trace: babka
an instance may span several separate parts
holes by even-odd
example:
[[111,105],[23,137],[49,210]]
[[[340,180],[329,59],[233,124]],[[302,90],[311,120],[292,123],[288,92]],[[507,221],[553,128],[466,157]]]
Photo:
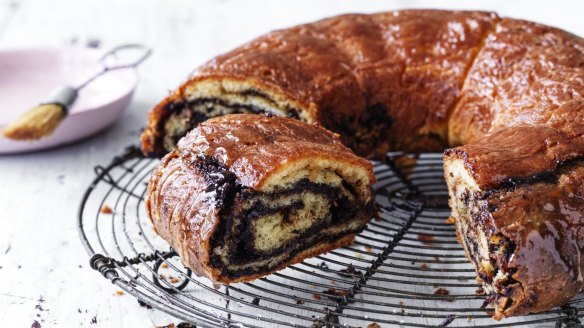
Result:
[[[176,149],[177,141],[195,126],[211,117],[234,113],[265,113],[293,118],[309,123],[317,122],[340,135],[341,141],[359,155],[378,160],[389,150],[436,151],[452,147],[444,153],[446,179],[450,194],[450,203],[459,238],[478,273],[478,278],[496,309],[495,318],[541,311],[566,302],[584,286],[584,96],[584,40],[565,31],[527,21],[500,17],[494,13],[423,10],[407,10],[367,15],[344,15],[269,33],[212,60],[198,69],[186,82],[151,111],[148,125],[142,136],[142,149],[146,155],[159,156]],[[163,165],[179,165],[181,158],[176,151],[163,161]]]
[[157,233],[170,243],[186,265],[199,274],[219,283],[228,283],[252,280],[302,260],[352,242],[355,233],[361,231],[369,220],[377,215],[370,185],[375,181],[371,163],[355,154],[341,144],[337,136],[319,126],[306,124],[290,118],[265,117],[249,114],[234,114],[206,120],[179,141],[178,148],[165,156],[152,174],[147,191],[146,208]]

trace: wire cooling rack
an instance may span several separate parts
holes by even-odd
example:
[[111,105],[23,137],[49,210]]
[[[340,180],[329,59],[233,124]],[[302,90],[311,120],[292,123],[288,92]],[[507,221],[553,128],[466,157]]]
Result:
[[240,283],[227,286],[215,286],[206,279],[196,277],[182,265],[168,244],[155,234],[146,215],[143,202],[149,174],[159,160],[143,158],[136,149],[130,148],[124,155],[114,158],[110,166],[95,166],[96,177],[83,196],[79,212],[78,227],[82,242],[91,257],[91,266],[114,284],[137,298],[140,304],[158,309],[202,327],[400,327],[500,327],[519,326],[542,327],[582,327],[581,321],[584,316],[584,294],[580,294],[567,305],[544,313],[499,321],[491,319],[492,310],[485,302],[485,297],[477,292],[474,270],[456,240],[454,226],[447,221],[449,210],[440,154],[389,153],[387,164],[375,163],[375,172],[379,182],[374,186],[381,219],[371,221],[353,244],[310,259],[250,283]]

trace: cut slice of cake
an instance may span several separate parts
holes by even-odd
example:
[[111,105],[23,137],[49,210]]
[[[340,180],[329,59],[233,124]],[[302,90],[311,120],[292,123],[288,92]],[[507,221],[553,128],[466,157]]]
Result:
[[221,283],[227,283],[252,280],[300,261],[352,242],[356,233],[361,231],[370,219],[376,215],[371,185],[375,180],[370,162],[355,155],[340,143],[336,135],[316,125],[310,125],[293,119],[247,114],[221,116],[202,123],[179,142],[178,149],[165,156],[151,177],[146,200],[147,210],[157,233],[170,243],[185,264],[199,274]]

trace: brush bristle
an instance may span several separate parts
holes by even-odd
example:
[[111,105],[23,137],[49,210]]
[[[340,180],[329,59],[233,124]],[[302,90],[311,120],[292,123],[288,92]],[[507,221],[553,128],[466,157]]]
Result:
[[64,118],[66,116],[64,108],[60,105],[56,104],[42,104],[26,112],[15,121],[4,129],[3,133],[5,137],[15,140],[37,140],[53,133],[54,131]]

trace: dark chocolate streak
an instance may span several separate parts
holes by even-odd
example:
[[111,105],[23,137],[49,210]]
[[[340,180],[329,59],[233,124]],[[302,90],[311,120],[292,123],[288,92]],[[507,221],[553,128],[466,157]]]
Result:
[[[279,197],[292,195],[298,193],[298,191],[310,191],[316,194],[324,194],[328,196],[335,196],[336,194],[337,188],[331,187],[330,185],[314,183],[307,179],[302,179],[295,183],[295,184],[292,188],[280,190],[276,190],[272,192],[268,193],[261,193],[251,189],[244,190],[241,196],[243,200],[246,200],[259,195],[270,198],[274,199]],[[343,185],[350,193],[354,195],[354,191],[352,187],[351,188],[347,188],[346,185],[350,185],[343,180]]]
[[[172,114],[186,110],[191,111],[192,114],[189,123],[190,124],[189,131],[200,123],[212,117],[210,116],[193,110],[193,105],[200,105],[205,103],[218,104],[231,109],[236,114],[245,113],[240,109],[246,109],[249,113],[266,114],[264,110],[256,106],[240,104],[229,104],[221,99],[213,98],[199,98],[189,101],[183,99],[168,103],[164,105],[161,116],[156,125],[156,129],[162,137],[165,135],[164,126]],[[278,107],[273,99],[269,96],[255,89],[248,89],[238,94],[245,96],[250,95],[261,97],[270,102],[274,107]],[[171,149],[165,149],[163,142],[163,138],[161,137],[156,139],[156,143],[155,147],[156,153],[150,155],[155,157],[162,156]],[[293,107],[286,105],[286,109],[287,117],[300,120],[300,111]],[[175,145],[182,136],[176,136],[173,141]]]
[[[239,215],[242,219],[233,235],[229,236],[235,222],[231,208],[235,198],[239,197],[243,200],[260,195],[271,199],[305,191],[326,195],[333,205],[330,211],[331,215],[335,220],[333,224],[341,224],[351,218],[355,218],[356,213],[355,206],[347,199],[338,197],[341,191],[328,185],[311,183],[309,180],[303,179],[289,189],[277,191],[269,194],[259,192],[249,189],[245,189],[235,184],[224,189],[236,192],[226,193],[231,196],[226,197],[229,201],[224,200],[216,202],[223,205],[220,209],[220,223],[218,229],[211,239],[212,248],[219,246],[224,247],[227,242],[236,252],[231,253],[230,262],[239,264],[266,259],[289,249],[294,249],[289,253],[288,259],[293,257],[301,251],[310,247],[323,240],[318,233],[326,224],[326,220],[322,220],[294,238],[287,244],[267,252],[261,253],[254,250],[253,243],[253,231],[249,228],[251,219],[276,211],[283,211],[290,212],[305,205],[301,201],[290,205],[277,208],[268,208],[259,203],[254,204],[252,208]],[[220,256],[213,254],[211,259],[212,266],[223,269],[223,274],[229,277],[235,277],[269,269],[267,266],[237,271],[231,270],[221,261]],[[216,165],[216,159],[201,158],[203,164],[198,164],[201,170],[211,177],[217,175],[212,173],[223,173],[221,165]],[[361,231],[363,227],[332,236],[325,236],[326,242],[331,242],[343,236]],[[374,213],[374,203],[369,202],[363,212]]]
[[[386,107],[381,104],[374,104],[367,107],[359,117],[338,115],[321,118],[323,126],[335,132],[340,133],[341,137],[355,134],[355,124],[359,125],[359,130],[355,137],[355,140],[343,140],[347,146],[354,149],[358,149],[360,145],[378,144],[384,142],[387,138],[390,128],[393,123],[392,118],[388,116]],[[206,104],[215,104],[232,109],[233,114],[238,114],[247,112],[259,114],[268,114],[265,110],[253,105],[245,104],[230,104],[223,100],[218,98],[199,98],[189,101],[184,100],[167,104],[164,108],[164,118],[160,118],[157,129],[162,132],[165,123],[173,113],[187,110],[192,112],[189,129],[212,117],[193,110],[194,106]],[[252,95],[261,97],[272,103],[277,107],[273,99],[257,90],[250,89],[239,93],[242,95]],[[286,105],[287,117],[300,120],[300,110]],[[182,136],[177,136],[174,141],[175,145]],[[159,147],[164,148],[160,143]]]
[[[246,113],[240,109],[244,109],[251,113],[262,114],[272,113],[271,112],[267,112],[259,107],[253,105],[245,104],[230,104],[221,99],[215,98],[200,98],[193,100],[189,101],[185,107],[192,111],[191,106],[206,104],[214,104],[220,105],[224,107],[232,109],[234,114],[237,114]],[[287,117],[296,119],[300,119],[299,112],[298,110],[290,107],[286,107]],[[199,123],[211,117],[203,114],[199,113],[203,119],[197,118],[197,120],[191,120],[191,124],[194,126]]]
[[[250,112],[262,114],[266,111],[254,105],[244,104],[230,104],[225,101],[221,99],[213,98],[198,98],[188,102],[185,108],[189,108],[189,110],[192,110],[191,106],[194,106],[206,104],[220,105],[227,108],[234,109],[234,113],[245,113],[238,109],[245,109]],[[198,123],[200,122],[195,122]]]
[[236,184],[236,177],[224,164],[219,162],[215,157],[200,154],[196,158],[195,162],[193,164],[203,175],[208,185],[205,191],[208,193],[215,191],[216,193],[216,199],[215,197],[216,206],[222,210],[226,207],[230,206],[238,190],[242,188]]
[[[283,252],[291,246],[289,244],[285,244],[279,247],[266,252],[259,252],[255,250],[253,243],[253,231],[250,229],[252,220],[258,217],[258,212],[254,211],[249,216],[244,214],[238,233],[235,233],[236,236],[240,236],[239,243],[235,246],[236,252],[231,255],[230,260],[234,263],[241,264],[258,258],[263,259],[279,254]],[[348,219],[355,217],[355,211],[350,201],[344,198],[339,199],[335,198],[329,198],[333,205],[330,210],[330,215],[334,220],[333,225],[339,225],[347,222]],[[299,240],[304,240],[310,236],[317,235],[320,230],[326,227],[328,222],[323,218],[319,218],[315,224],[301,233],[297,232],[295,237],[288,242],[292,244]],[[267,213],[282,212],[285,217],[289,215],[294,209],[301,208],[305,205],[300,201],[299,204],[293,204],[289,206],[271,209],[266,208],[262,211]],[[338,200],[335,205],[335,199]]]
[[[345,232],[335,235],[328,235],[323,238],[314,238],[309,241],[302,241],[302,247],[298,247],[298,239],[294,240],[294,243],[288,248],[293,248],[294,250],[290,252],[288,256],[281,262],[285,262],[292,258],[299,253],[304,250],[310,248],[319,243],[328,243],[333,242],[337,240],[342,237],[352,234],[360,233],[365,227],[365,224],[357,229],[344,231]],[[270,266],[265,266],[245,269],[243,270],[232,270],[227,267],[221,263],[218,267],[222,268],[222,275],[230,278],[234,278],[248,275],[260,272],[269,270],[278,265]],[[259,258],[261,259],[256,258],[256,260],[264,259],[270,256],[266,256]]]
[[[245,242],[254,241],[251,235],[245,236],[246,233],[251,233],[250,229],[246,229],[251,219],[258,216],[264,209],[258,204],[242,215],[242,221],[236,234],[239,238],[231,238],[226,235],[232,230],[235,219],[232,215],[232,207],[236,197],[247,199],[259,195],[270,198],[275,198],[305,191],[326,195],[332,201],[338,198],[339,190],[324,184],[315,184],[306,179],[301,180],[292,188],[278,191],[268,194],[245,188],[237,184],[235,175],[223,164],[214,157],[200,154],[191,165],[201,172],[208,184],[207,192],[216,191],[215,203],[219,210],[220,223],[217,231],[212,237],[210,242],[213,248],[217,246],[224,246],[226,241],[234,244],[237,240]],[[242,263],[259,257],[263,259],[283,251],[290,246],[285,245],[268,253],[257,254],[250,245],[234,245],[236,250],[245,250],[243,254],[236,251],[235,262]],[[354,216],[355,211],[348,200],[340,199],[338,205],[331,207],[331,215],[335,218],[337,223],[341,223]],[[296,243],[300,238],[315,234],[324,224],[315,225],[291,242]],[[213,255],[210,262],[217,267],[224,267],[218,255]],[[298,204],[275,210],[292,210]]]
[[[256,89],[249,89],[239,93],[241,95],[245,95],[243,96],[250,95],[260,97],[265,99],[272,103],[276,108],[276,101],[268,95]],[[287,117],[296,119],[300,119],[299,112],[298,110],[292,107],[288,106],[286,106]]]
[[[358,153],[362,153],[364,149],[375,149],[378,145],[383,143],[388,140],[391,127],[393,124],[393,120],[388,114],[387,108],[382,104],[374,104],[365,108],[360,116],[342,115],[331,115],[321,118],[323,126],[328,129],[339,134],[345,145]],[[334,112],[333,108],[324,112]],[[350,139],[345,136],[354,136]],[[374,158],[379,160],[383,158]]]
[[[471,257],[477,270],[477,274],[482,280],[486,284],[494,286],[497,292],[487,299],[489,303],[496,303],[502,297],[507,296],[507,287],[519,283],[512,276],[518,270],[508,268],[509,261],[516,248],[516,244],[505,235],[499,234],[499,242],[495,244],[491,242],[491,238],[494,232],[494,227],[489,228],[485,221],[484,215],[491,215],[491,208],[487,206],[483,206],[478,213],[471,216],[472,221],[467,222],[468,225],[474,225],[474,227],[467,227],[475,230],[478,228],[482,229],[484,234],[488,239],[488,254],[496,255],[486,259],[482,259],[478,256],[479,252],[479,246],[476,240],[471,233],[467,233],[463,238],[464,243],[469,253],[475,255]],[[477,206],[477,202],[480,198],[465,191],[461,199],[467,207]],[[494,269],[492,276],[487,275],[481,269],[481,260],[488,260]],[[498,270],[507,275],[507,280],[499,281],[494,285],[493,277],[497,276]],[[510,299],[504,308],[509,308],[512,304],[514,300]]]
[[[162,112],[164,116],[157,122],[157,130],[165,132],[164,129],[164,125],[168,119],[173,113],[177,112],[181,112],[185,107],[185,103],[181,101],[179,102],[174,102],[168,103],[164,105],[164,109]],[[163,138],[160,138],[156,141],[161,144]]]
[[[218,161],[215,157],[199,154],[195,159],[195,163],[190,163],[200,171],[208,184],[206,192],[216,191],[215,206],[220,209],[218,213],[219,221],[218,231],[211,236],[210,243],[213,248],[217,245],[223,245],[223,241],[220,237],[225,236],[225,231],[230,231],[233,220],[230,213],[237,194],[241,194],[242,186],[237,184],[235,175],[222,163]],[[215,264],[219,257],[214,254],[211,258],[211,262]]]
[[241,95],[246,96],[250,95],[251,96],[255,96],[267,99],[270,102],[274,104],[276,103],[270,96],[256,89],[248,89],[239,93]]
[[[267,114],[268,112],[254,105],[240,104],[230,104],[221,99],[213,98],[198,98],[193,100],[170,103],[165,106],[165,112],[169,113],[166,115],[164,120],[160,120],[158,124],[158,129],[163,130],[163,125],[172,114],[176,112],[180,112],[187,110],[192,112],[191,118],[189,122],[190,125],[189,130],[195,127],[200,123],[212,117],[203,113],[193,110],[194,106],[206,104],[215,104],[232,109],[232,114],[240,114],[248,112],[260,114]],[[287,117],[296,119],[300,119],[299,110],[286,106]],[[249,90],[241,93],[243,95],[256,95],[266,97],[269,101],[273,103],[272,99],[256,91]],[[175,145],[182,136],[177,136],[174,140]]]
[[242,264],[255,259],[273,255],[277,251],[281,251],[281,249],[275,249],[269,252],[256,252],[254,245],[254,235],[251,222],[252,220],[269,214],[281,212],[285,217],[289,217],[290,213],[295,210],[303,208],[304,204],[301,200],[288,205],[279,207],[267,207],[258,202],[253,205],[250,209],[246,210],[243,214],[239,215],[242,219],[235,232],[232,236],[224,236],[223,238],[232,240],[232,247],[236,251],[231,253],[229,260],[233,263],[238,264]]
[[[257,252],[253,244],[254,236],[252,229],[250,229],[252,220],[261,216],[282,211],[284,215],[289,215],[291,211],[304,207],[302,200],[289,205],[278,207],[268,207],[259,202],[257,202],[249,209],[238,215],[242,220],[236,232],[234,234],[235,238],[240,240],[234,247],[235,251],[229,260],[238,264],[245,263],[251,260],[259,258],[266,258],[282,252],[289,247],[287,245],[283,245],[268,252]],[[331,216],[335,218],[335,223],[339,224],[344,222],[349,218],[354,216],[355,212],[349,205],[350,201],[341,196],[340,190],[324,184],[311,183],[308,179],[302,179],[291,188],[270,193],[263,193],[248,189],[244,193],[246,199],[256,196],[260,196],[274,199],[300,193],[307,191],[325,196],[331,204]],[[295,239],[301,239],[315,234],[326,225],[324,218],[320,218],[321,220],[302,233],[297,235]],[[232,239],[228,235],[225,239]]]
[[280,212],[285,211],[289,212],[294,210],[303,208],[305,204],[301,201],[297,201],[286,206],[276,207],[267,207],[260,203],[261,202],[256,202],[250,209],[246,210],[242,216],[249,218],[258,218],[267,215]]
[[[290,249],[293,249],[283,261],[284,262],[293,257],[300,252],[313,246],[318,243],[334,241],[341,237],[351,234],[361,232],[365,225],[353,230],[348,230],[335,235],[328,235],[324,236],[318,233],[323,228],[324,224],[318,224],[312,226],[302,234],[290,241],[290,243],[270,252],[266,253],[256,254],[248,256],[235,262],[237,264],[246,263],[246,261],[253,260],[257,261],[266,259]],[[255,267],[257,268],[235,271],[230,269],[221,262],[218,256],[211,261],[217,267],[222,268],[223,274],[229,277],[236,277],[246,275],[271,269],[271,266]],[[373,213],[374,207],[373,203],[371,202],[366,205],[365,213]],[[340,223],[344,220],[342,218],[339,220],[335,220],[335,223]],[[331,210],[333,218],[335,213]]]
[[[253,240],[252,231],[246,227],[252,219],[266,214],[270,211],[285,211],[290,212],[305,205],[301,202],[274,209],[263,206],[258,202],[242,214],[234,214],[243,217],[234,237],[227,234],[232,231],[235,222],[233,210],[235,199],[248,200],[256,196],[262,196],[272,199],[305,191],[325,195],[333,205],[330,210],[330,216],[335,219],[333,224],[340,224],[357,215],[357,206],[341,195],[340,189],[323,184],[312,183],[306,179],[300,180],[291,188],[270,193],[262,193],[239,185],[234,174],[223,164],[214,157],[200,154],[189,165],[201,173],[208,184],[207,192],[215,191],[216,197],[214,201],[219,211],[219,226],[210,241],[212,249],[218,246],[224,247],[227,242],[236,250],[234,258],[230,259],[234,263],[243,263],[262,260],[291,249],[285,261],[293,257],[303,250],[311,247],[320,242],[332,242],[343,236],[359,232],[364,228],[364,224],[359,228],[331,236],[323,236],[318,233],[327,223],[324,219],[310,227],[287,244],[270,251],[262,253],[256,252],[250,244]],[[212,266],[222,269],[224,275],[228,277],[236,277],[270,269],[268,266],[251,268],[237,271],[231,270],[221,261],[220,256],[213,254],[210,260]],[[363,213],[374,215],[375,211],[375,203],[371,201],[362,209]],[[343,186],[351,193],[355,192],[348,183],[343,182]]]
[[557,184],[559,176],[562,174],[562,170],[566,167],[574,165],[580,165],[584,164],[584,156],[581,156],[559,163],[553,169],[530,176],[526,177],[512,177],[502,182],[499,186],[486,190],[479,198],[480,201],[488,198],[497,192],[503,190],[513,190],[522,185],[527,185],[539,183]]

